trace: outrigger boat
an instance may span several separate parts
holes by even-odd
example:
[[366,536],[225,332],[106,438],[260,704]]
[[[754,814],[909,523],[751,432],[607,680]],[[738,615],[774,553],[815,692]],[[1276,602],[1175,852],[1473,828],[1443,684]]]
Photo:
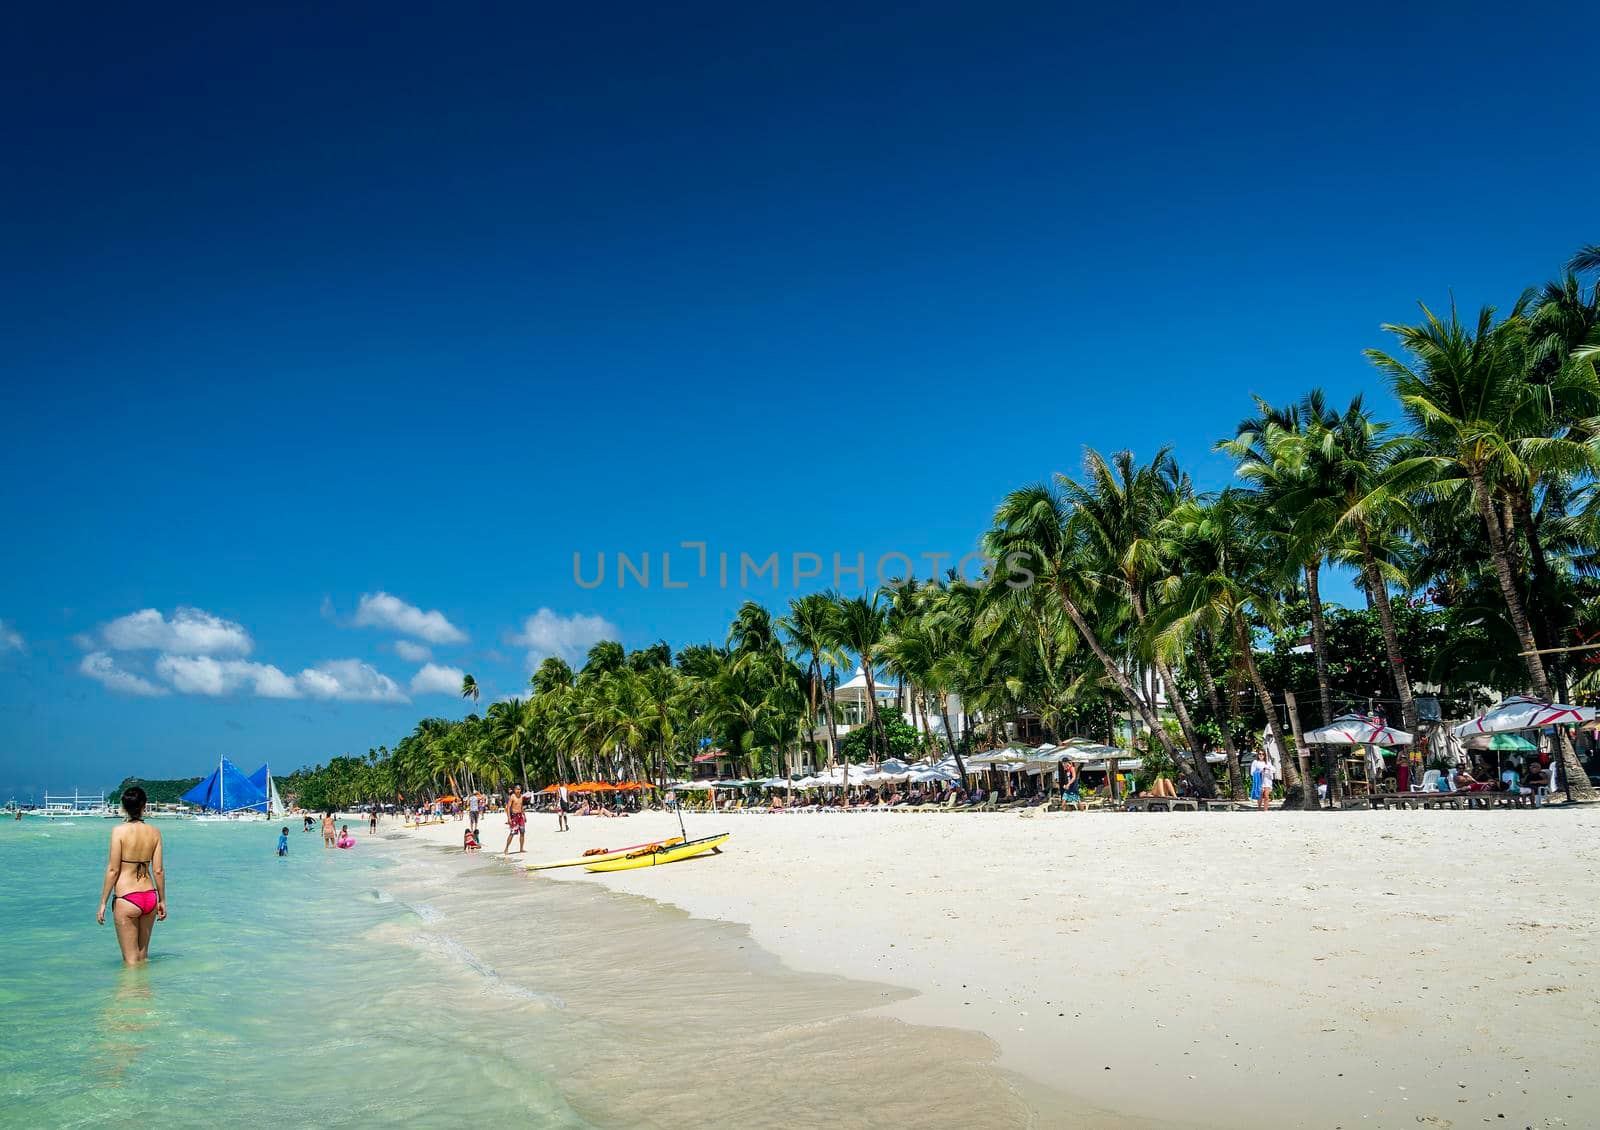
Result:
[[680,836],[658,841],[653,841],[616,849],[594,849],[581,857],[546,863],[530,864],[526,866],[526,870],[535,871],[593,864],[621,858],[631,853],[643,850],[676,845],[684,843],[686,837]]
[[95,818],[107,807],[104,792],[95,794],[79,793],[76,789],[70,797],[65,794],[46,794],[44,807],[23,810],[26,816],[56,820],[70,820],[74,818]]
[[593,872],[606,872],[648,867],[669,863],[720,850],[720,845],[730,838],[731,833],[724,833],[719,835],[683,842],[670,846],[647,847],[625,853],[621,857],[587,865],[586,870]]

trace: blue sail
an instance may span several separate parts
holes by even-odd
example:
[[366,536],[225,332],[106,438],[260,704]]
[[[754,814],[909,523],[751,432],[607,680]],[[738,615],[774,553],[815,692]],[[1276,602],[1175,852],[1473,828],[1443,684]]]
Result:
[[248,781],[261,795],[261,799],[247,806],[249,809],[265,813],[269,811],[269,807],[267,794],[269,778],[269,764],[264,764],[257,771],[249,776]]
[[269,764],[264,764],[256,772],[250,775],[249,781],[263,796],[262,800],[249,806],[251,810],[279,816],[285,813],[286,809],[276,787],[275,781],[270,772]]
[[184,802],[215,811],[234,811],[265,806],[266,796],[228,760],[222,759],[218,769],[180,798]]

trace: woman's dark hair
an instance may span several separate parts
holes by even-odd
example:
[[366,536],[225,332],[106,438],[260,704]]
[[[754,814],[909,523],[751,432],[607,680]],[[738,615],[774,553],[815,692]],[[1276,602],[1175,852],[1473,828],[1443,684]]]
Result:
[[147,803],[147,795],[143,788],[135,785],[128,788],[121,795],[121,806],[130,818],[134,820],[140,820]]

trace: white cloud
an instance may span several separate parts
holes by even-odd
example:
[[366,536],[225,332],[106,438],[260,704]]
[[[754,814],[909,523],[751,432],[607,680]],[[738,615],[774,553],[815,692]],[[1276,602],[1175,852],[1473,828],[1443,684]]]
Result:
[[392,679],[365,663],[354,659],[327,661],[298,674],[296,681],[299,688],[311,697],[330,700],[382,702],[405,702],[409,700],[398,684]]
[[256,696],[268,698],[299,698],[302,692],[295,681],[275,666],[238,659],[219,660],[210,656],[193,656],[162,655],[156,662],[156,672],[181,693],[215,697],[231,693],[247,685]]
[[439,610],[425,611],[385,592],[363,594],[352,622],[355,626],[385,629],[426,641],[433,644],[453,644],[465,642],[468,636],[455,626]]
[[444,694],[459,695],[465,674],[461,668],[428,663],[416,672],[410,682],[410,690],[412,694]]
[[81,673],[101,683],[109,689],[124,694],[149,697],[157,697],[169,694],[168,690],[136,674],[118,668],[110,655],[102,651],[97,651],[84,656],[78,667]]
[[616,639],[619,630],[602,616],[577,614],[562,616],[547,608],[542,608],[525,620],[522,631],[509,636],[509,643],[528,648],[527,662],[530,670],[544,658],[556,655],[575,665],[593,644],[604,639]]
[[253,640],[242,626],[197,608],[179,607],[170,620],[154,608],[136,611],[105,624],[99,631],[103,646],[111,650],[155,650],[176,655],[248,654],[253,649]]
[[24,640],[20,633],[7,625],[4,620],[0,620],[0,652],[11,650],[24,650]]
[[393,650],[401,659],[411,662],[424,662],[432,658],[432,650],[428,647],[409,640],[402,639],[394,641]]

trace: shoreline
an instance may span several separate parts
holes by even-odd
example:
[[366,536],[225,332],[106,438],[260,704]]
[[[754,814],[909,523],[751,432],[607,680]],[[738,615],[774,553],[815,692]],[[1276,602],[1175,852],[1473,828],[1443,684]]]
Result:
[[[733,832],[723,855],[640,871],[592,874],[578,868],[530,874],[531,882],[581,882],[642,896],[699,918],[743,924],[752,940],[790,968],[894,985],[918,994],[878,1010],[911,1023],[982,1032],[1000,1048],[998,1067],[1132,1123],[1284,1126],[1522,1118],[1522,1125],[1569,1125],[1600,1104],[1600,1087],[1582,1069],[1600,1050],[1600,959],[1590,955],[1600,810],[1553,811],[1170,814],[690,814],[690,835]],[[556,834],[552,814],[531,814],[526,863],[573,856],[590,847],[636,842],[677,833],[673,815],[647,812],[624,820],[572,817],[573,832]],[[379,826],[418,841],[458,847],[464,821],[415,829]],[[504,843],[504,816],[483,820],[484,860]]]
[[[999,1045],[971,1026],[916,1022],[895,1011],[915,991],[845,971],[801,971],[756,942],[745,924],[699,916],[656,899],[595,884],[561,885],[522,881],[526,873],[498,859],[452,853],[430,836],[407,835],[381,827],[376,848],[400,869],[384,883],[391,896],[423,917],[420,933],[384,937],[441,957],[446,985],[466,973],[519,1001],[532,1000],[537,1026],[580,1018],[586,1041],[598,1023],[630,1033],[600,1042],[605,1048],[642,1040],[631,1063],[652,1079],[681,1072],[681,1047],[649,1042],[668,1026],[706,1042],[713,1077],[766,1078],[775,1094],[747,1096],[745,1110],[729,1110],[712,1102],[694,1112],[698,1126],[743,1126],[788,1123],[776,1113],[802,1101],[809,1116],[871,1126],[1038,1127],[1171,1130],[1170,1125],[1102,1111],[998,1064]],[[560,1063],[555,1075],[570,1082],[573,1107],[603,1125],[656,1125],[661,1112],[620,1105],[586,1055],[584,1064]],[[567,1055],[573,1038],[558,1027],[529,1039],[539,1058]],[[632,1003],[623,1005],[593,990],[596,982],[626,984]],[[774,1077],[799,1075],[802,1092],[784,1099]],[[735,1050],[714,1037],[732,1025],[741,1031]],[[670,1104],[682,1098],[669,1090],[651,1100]],[[506,936],[506,919],[530,926]],[[551,967],[551,946],[562,960]]]

